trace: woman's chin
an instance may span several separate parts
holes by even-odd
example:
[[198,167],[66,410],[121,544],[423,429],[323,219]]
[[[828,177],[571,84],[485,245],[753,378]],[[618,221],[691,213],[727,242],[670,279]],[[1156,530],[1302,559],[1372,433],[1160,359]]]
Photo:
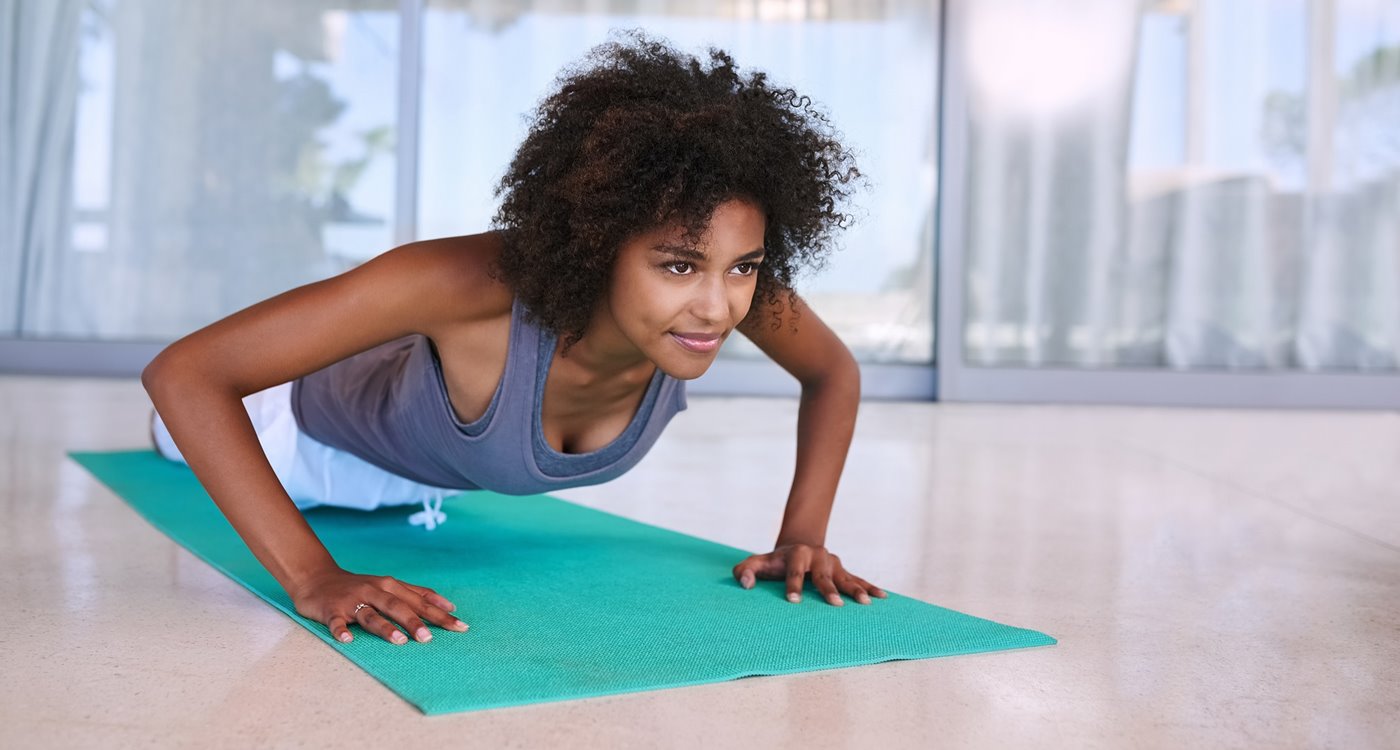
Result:
[[671,362],[655,364],[667,375],[678,380],[694,380],[704,375],[713,363],[715,358],[711,357],[701,361],[692,361],[680,363]]

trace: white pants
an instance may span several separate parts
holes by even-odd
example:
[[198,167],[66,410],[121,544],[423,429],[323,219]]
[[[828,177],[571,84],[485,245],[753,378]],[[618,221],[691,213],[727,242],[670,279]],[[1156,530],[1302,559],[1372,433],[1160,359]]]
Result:
[[[367,510],[385,506],[423,504],[423,510],[409,517],[410,523],[432,529],[446,519],[440,508],[442,499],[463,491],[422,484],[379,468],[354,455],[316,441],[299,428],[291,411],[290,402],[292,384],[288,382],[248,395],[243,401],[265,454],[283,487],[300,510],[322,505]],[[161,418],[156,414],[152,427],[158,452],[169,460],[186,463]]]

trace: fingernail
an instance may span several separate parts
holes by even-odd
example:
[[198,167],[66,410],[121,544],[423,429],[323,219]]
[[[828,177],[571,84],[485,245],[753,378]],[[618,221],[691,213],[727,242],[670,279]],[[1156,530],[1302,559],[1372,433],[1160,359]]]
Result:
[[343,642],[351,642],[351,635],[347,632],[340,634],[339,640]]
[[871,604],[870,598],[866,595],[862,594],[862,595],[858,597],[858,601],[863,604]]
[[423,627],[416,630],[416,637],[421,642],[426,642],[431,640],[432,636],[428,628]]
[[828,600],[835,606],[844,606],[844,601],[838,596],[833,596]]
[[800,595],[796,593],[790,593],[787,598],[791,602],[796,603],[800,602]]
[[397,630],[391,634],[391,638],[392,642],[399,644],[403,644],[407,642],[407,637],[401,632]]
[[468,629],[468,625],[464,622],[459,620],[454,620],[452,626],[456,630],[460,631],[464,631]]

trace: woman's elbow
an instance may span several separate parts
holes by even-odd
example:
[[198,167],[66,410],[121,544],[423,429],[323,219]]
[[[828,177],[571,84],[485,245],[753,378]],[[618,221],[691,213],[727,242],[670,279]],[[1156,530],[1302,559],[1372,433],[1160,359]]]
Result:
[[172,344],[159,352],[142,370],[140,380],[147,393],[153,395],[159,390],[168,387],[171,382],[179,379],[179,371],[184,369],[181,363],[183,357]]
[[836,358],[815,377],[803,382],[804,388],[824,389],[829,387],[833,387],[859,394],[861,386],[861,374],[858,362],[847,352],[846,356]]

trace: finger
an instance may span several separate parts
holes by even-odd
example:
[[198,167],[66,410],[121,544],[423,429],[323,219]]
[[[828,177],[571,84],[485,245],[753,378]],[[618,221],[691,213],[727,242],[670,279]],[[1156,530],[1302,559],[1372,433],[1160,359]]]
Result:
[[414,591],[422,596],[435,606],[448,612],[456,610],[455,604],[430,588],[415,585],[404,582],[399,582],[404,586]]
[[401,626],[419,642],[429,642],[432,637],[431,632],[406,601],[390,591],[380,591],[371,603],[382,615],[391,618]]
[[423,587],[418,587],[402,582],[396,581],[397,585],[395,589],[401,599],[408,602],[416,614],[441,627],[464,633],[468,628],[467,624],[435,605],[425,596],[421,595],[418,590]]
[[812,581],[817,588],[830,604],[834,606],[844,606],[844,601],[833,582],[831,574],[829,570],[820,567],[812,571]]
[[843,577],[847,574],[842,568],[836,555],[819,551],[816,555],[811,575],[813,583],[826,600],[834,606],[844,606],[844,602],[833,580],[834,576],[839,575]]
[[735,578],[742,583],[746,574],[750,588],[758,578],[771,579],[777,579],[782,578],[786,571],[786,563],[783,557],[771,553],[762,555],[753,555],[736,565],[733,570]]
[[372,605],[360,609],[355,618],[366,631],[380,636],[386,640],[399,645],[407,644],[407,637],[376,611]]
[[769,579],[780,579],[785,575],[787,567],[787,561],[784,555],[773,553],[769,553],[761,555],[753,555],[741,564],[754,573],[756,578]]
[[852,575],[846,574],[838,583],[838,588],[859,603],[867,605],[871,603],[868,593],[865,587],[860,583],[860,579]]
[[867,591],[871,595],[881,598],[888,598],[888,594],[882,589],[870,583],[863,578],[855,577],[855,578]]
[[756,576],[752,566],[747,560],[736,565],[733,570],[733,575],[743,588],[748,589],[752,588],[754,584]]
[[809,547],[800,547],[788,557],[787,590],[787,598],[790,602],[797,603],[801,602],[801,594],[805,578],[809,569],[812,555]]
[[333,615],[329,620],[327,624],[332,637],[339,641],[347,643],[351,641],[353,637],[347,627],[348,623],[345,617],[338,615]]
[[469,628],[468,624],[425,600],[418,610],[420,616],[441,627],[459,632],[464,632]]

